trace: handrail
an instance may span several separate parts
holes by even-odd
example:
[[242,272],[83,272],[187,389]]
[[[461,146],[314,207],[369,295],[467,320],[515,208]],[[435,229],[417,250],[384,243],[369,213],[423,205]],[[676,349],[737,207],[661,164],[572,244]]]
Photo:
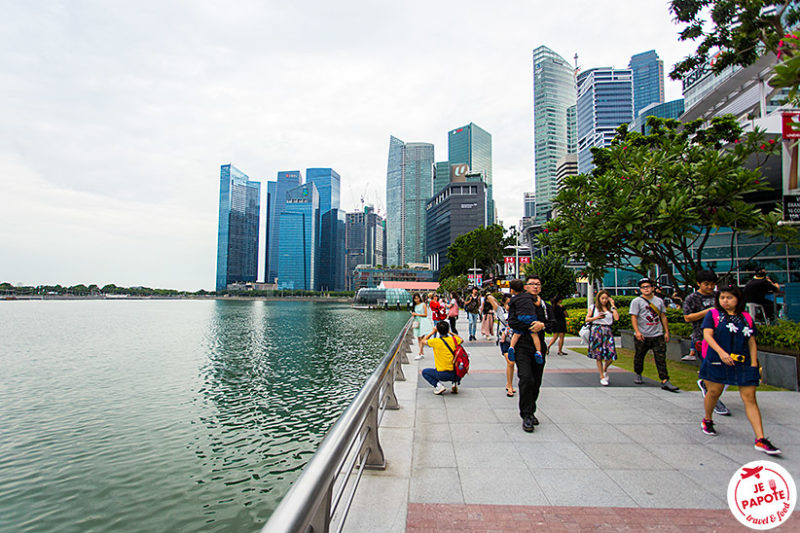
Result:
[[[348,483],[352,483],[345,509],[337,516],[339,523],[337,531],[341,531],[364,468],[385,469],[386,461],[378,439],[379,411],[399,408],[394,392],[394,381],[404,379],[400,365],[404,352],[410,345],[409,333],[412,323],[411,317],[393,342],[390,348],[353,400],[328,433],[311,459],[263,528],[261,533],[326,533],[330,530],[332,517],[336,514]],[[358,475],[351,475],[355,467]],[[334,498],[334,486],[338,492]]]

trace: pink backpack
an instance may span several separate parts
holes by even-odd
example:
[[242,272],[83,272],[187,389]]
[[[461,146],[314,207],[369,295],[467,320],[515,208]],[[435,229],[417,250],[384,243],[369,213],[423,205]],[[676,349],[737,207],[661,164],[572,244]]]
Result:
[[[719,325],[720,318],[720,314],[717,308],[712,308],[711,311],[714,323],[714,329]],[[706,357],[709,346],[705,339],[701,342],[701,353],[702,359]],[[742,312],[742,314],[751,329],[753,326],[753,319],[751,315],[747,312]]]

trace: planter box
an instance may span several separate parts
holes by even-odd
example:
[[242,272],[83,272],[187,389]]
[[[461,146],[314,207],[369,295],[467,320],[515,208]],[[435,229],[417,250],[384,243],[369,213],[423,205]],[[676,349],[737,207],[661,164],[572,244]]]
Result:
[[[799,356],[776,353],[762,350],[758,350],[758,356],[762,369],[762,382],[766,384],[800,392],[800,381],[798,377],[798,367],[800,363]],[[671,339],[667,344],[666,356],[669,360],[680,361],[681,357],[689,351],[690,340],[686,338]],[[621,347],[634,351],[634,336],[632,330],[620,330]],[[683,363],[695,366],[699,368],[701,361],[699,357],[696,361]]]

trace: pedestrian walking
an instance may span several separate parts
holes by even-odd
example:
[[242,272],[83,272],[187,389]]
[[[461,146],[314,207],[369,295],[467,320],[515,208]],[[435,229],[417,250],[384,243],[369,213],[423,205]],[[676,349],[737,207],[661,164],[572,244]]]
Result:
[[429,317],[429,311],[421,293],[414,293],[412,300],[413,307],[411,314],[415,317],[412,323],[414,336],[417,338],[419,347],[419,354],[413,359],[418,360],[424,358],[423,345],[423,337],[434,328],[432,321]]
[[[463,342],[461,338],[456,335],[450,335],[448,322],[442,321],[437,324],[436,328],[423,337],[428,346],[432,346],[434,353],[434,368],[426,368],[422,370],[422,377],[434,387],[434,394],[439,395],[445,392],[446,388],[443,382],[453,382],[451,392],[457,394],[460,381],[455,371],[454,362],[455,357],[453,353],[457,345]],[[435,333],[439,333],[439,338],[431,338]]]
[[513,397],[516,392],[513,386],[513,379],[515,366],[515,362],[510,360],[508,354],[510,343],[511,330],[508,326],[508,311],[511,295],[504,294],[499,304],[493,295],[487,295],[487,300],[493,308],[497,319],[497,325],[496,338],[501,352],[506,362],[506,396]]
[[612,327],[614,321],[619,320],[619,315],[613,299],[606,290],[600,290],[597,295],[593,307],[587,312],[586,321],[590,326],[590,332],[587,356],[596,360],[601,385],[608,386],[610,382],[608,373],[608,369],[617,357]]
[[459,299],[457,294],[454,290],[450,295],[450,300],[448,304],[448,311],[447,315],[451,330],[453,334],[458,335],[456,324],[459,312]]
[[488,293],[484,298],[482,306],[482,312],[481,333],[485,341],[493,338],[495,317],[495,311],[488,299],[492,294]]
[[642,384],[643,380],[641,375],[644,367],[644,357],[648,351],[652,350],[662,389],[672,392],[678,392],[679,388],[670,382],[666,361],[666,344],[669,340],[669,332],[666,314],[666,307],[662,299],[654,295],[654,282],[646,277],[637,282],[641,295],[632,301],[629,310],[635,337],[634,343],[635,349],[634,362],[635,384]]
[[709,435],[717,435],[713,420],[713,412],[724,385],[733,385],[738,386],[747,417],[755,434],[754,448],[769,455],[777,455],[781,453],[764,435],[761,415],[756,398],[756,391],[760,378],[756,339],[757,330],[751,316],[744,311],[745,301],[742,290],[735,286],[720,289],[716,296],[714,309],[706,314],[702,322],[705,356],[701,365],[700,376],[708,390],[704,400],[704,417],[701,424],[703,432]]
[[479,290],[475,287],[473,287],[470,294],[467,297],[464,303],[464,308],[467,313],[468,321],[468,325],[469,341],[477,340],[476,336],[477,324],[479,320],[480,304],[480,299]]
[[563,350],[566,330],[567,326],[566,321],[568,314],[562,303],[563,299],[562,297],[557,297],[551,302],[554,318],[553,336],[547,346],[548,350],[558,341],[558,349],[557,354],[561,356],[567,355]]

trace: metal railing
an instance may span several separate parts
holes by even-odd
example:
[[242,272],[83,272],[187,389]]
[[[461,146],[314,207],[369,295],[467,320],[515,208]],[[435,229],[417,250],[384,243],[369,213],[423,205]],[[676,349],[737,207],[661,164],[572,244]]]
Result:
[[[385,469],[386,461],[378,436],[378,428],[386,409],[400,409],[394,390],[394,381],[406,381],[400,363],[408,363],[406,353],[410,346],[411,340],[409,333],[412,323],[411,318],[395,339],[387,353],[353,400],[328,433],[312,458],[263,528],[261,533],[327,533],[331,531],[332,521],[336,516],[336,532],[342,530],[364,469]],[[339,507],[344,501],[344,507]]]

